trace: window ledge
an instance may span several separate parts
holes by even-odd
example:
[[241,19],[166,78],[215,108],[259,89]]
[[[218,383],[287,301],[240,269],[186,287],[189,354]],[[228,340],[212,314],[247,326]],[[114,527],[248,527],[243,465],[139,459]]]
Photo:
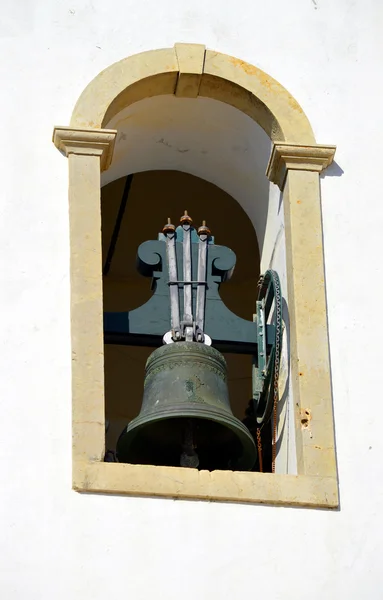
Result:
[[338,490],[336,477],[313,477],[251,472],[215,471],[211,472],[177,467],[164,467],[116,463],[80,462],[75,461],[74,465],[73,486],[76,491],[133,495],[142,496],[254,503],[289,506],[332,508],[338,508]]

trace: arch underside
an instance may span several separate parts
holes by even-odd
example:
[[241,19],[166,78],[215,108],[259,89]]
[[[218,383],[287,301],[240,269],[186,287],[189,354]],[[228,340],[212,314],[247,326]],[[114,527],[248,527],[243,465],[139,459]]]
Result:
[[[270,184],[265,174],[270,154],[270,140],[263,130],[248,116],[225,103],[206,98],[179,98],[173,95],[162,95],[138,101],[116,114],[109,123],[109,127],[118,131],[111,166],[101,174],[103,186],[128,174],[154,170],[183,172],[200,178],[217,186],[235,199],[248,215],[254,226],[261,250],[265,234],[268,210]],[[152,203],[161,203],[166,213],[167,196],[166,191],[160,187],[152,191],[146,201]],[[193,205],[198,199],[190,200],[184,207],[194,211]],[[177,188],[176,193],[182,197],[184,191]]]

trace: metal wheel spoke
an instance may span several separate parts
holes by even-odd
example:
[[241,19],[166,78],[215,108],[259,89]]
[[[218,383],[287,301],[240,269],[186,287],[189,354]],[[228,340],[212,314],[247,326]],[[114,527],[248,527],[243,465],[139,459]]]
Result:
[[[261,392],[258,392],[254,399],[256,403],[256,417],[258,425],[261,427],[267,423],[276,412],[276,408],[278,400],[278,383],[280,356],[280,350],[282,331],[282,302],[280,284],[278,274],[272,270],[268,270],[263,277],[259,292],[258,301],[262,301],[264,322],[267,322],[274,303],[273,323],[274,325],[274,338],[272,341],[272,347],[265,361],[261,361],[264,366],[262,373],[258,373],[258,377],[263,377],[263,384]],[[276,423],[274,423],[274,431],[273,440],[276,436]]]

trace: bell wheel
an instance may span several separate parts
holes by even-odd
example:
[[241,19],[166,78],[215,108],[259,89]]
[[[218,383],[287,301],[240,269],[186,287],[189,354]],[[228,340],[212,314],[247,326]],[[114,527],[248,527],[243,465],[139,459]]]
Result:
[[260,279],[257,306],[257,319],[259,335],[258,350],[257,384],[253,398],[254,402],[254,411],[258,427],[262,427],[270,421],[278,399],[278,381],[280,362],[280,355],[282,336],[282,300],[280,280],[276,271],[268,269]]

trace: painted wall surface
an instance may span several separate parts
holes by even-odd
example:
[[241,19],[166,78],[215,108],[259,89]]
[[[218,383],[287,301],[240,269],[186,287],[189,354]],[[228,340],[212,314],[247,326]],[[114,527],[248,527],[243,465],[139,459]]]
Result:
[[[136,599],[243,599],[256,595],[274,600],[380,598],[383,594],[383,578],[381,566],[383,478],[380,416],[381,324],[379,305],[382,272],[381,249],[382,203],[379,190],[382,87],[381,72],[383,8],[380,0],[299,0],[266,2],[209,0],[146,2],[86,0],[2,0],[0,22],[2,143],[0,147],[1,200],[1,319],[0,552],[0,585],[2,597],[8,600],[82,599],[97,600],[125,595]],[[255,64],[283,84],[300,103],[313,125],[318,143],[337,143],[336,163],[321,180],[328,312],[341,508],[336,512],[258,506],[88,495],[71,492],[71,392],[67,162],[50,143],[53,124],[68,125],[72,108],[85,85],[104,68],[121,58],[144,50],[172,46],[176,42],[196,42]]]

